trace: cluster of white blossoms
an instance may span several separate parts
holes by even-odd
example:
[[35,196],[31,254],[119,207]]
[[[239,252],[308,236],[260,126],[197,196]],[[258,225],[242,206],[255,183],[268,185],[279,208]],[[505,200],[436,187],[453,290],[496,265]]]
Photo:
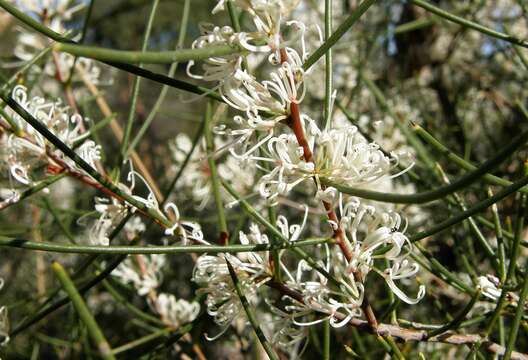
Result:
[[113,271],[112,275],[120,279],[121,281],[132,285],[140,296],[147,297],[148,304],[158,313],[163,321],[171,327],[176,328],[185,323],[191,322],[198,316],[200,309],[200,305],[195,301],[190,302],[184,299],[177,299],[173,294],[165,293],[157,293],[157,289],[161,286],[163,267],[166,261],[165,255],[154,255],[140,255],[130,256]]
[[[82,172],[73,162],[59,151],[54,150],[48,141],[28,123],[16,113],[10,109],[6,109],[5,115],[0,117],[0,121],[3,127],[10,130],[0,134],[0,141],[2,149],[0,166],[6,171],[11,182],[27,186],[34,184],[35,180],[33,173],[44,170],[53,173],[71,170]],[[87,133],[83,133],[85,126],[85,120],[78,113],[72,113],[71,109],[59,100],[51,101],[39,96],[30,96],[24,86],[18,85],[12,90],[12,98],[30,114],[39,121],[60,140],[65,144],[76,149],[76,153],[86,162],[95,169],[97,162],[101,159],[100,146],[88,138]]]
[[[279,197],[291,197],[296,186],[303,183],[302,195],[310,197],[298,207],[306,209],[303,225],[290,225],[284,216],[279,216],[275,225],[282,233],[284,242],[297,242],[307,223],[308,205],[315,199],[326,208],[323,213],[333,212],[332,207],[339,204],[340,218],[328,218],[328,229],[341,237],[343,251],[328,245],[320,245],[313,251],[323,259],[310,264],[304,259],[294,261],[280,252],[279,258],[274,260],[269,252],[209,255],[202,255],[196,261],[193,280],[202,287],[197,291],[206,295],[207,310],[221,328],[220,335],[237,320],[245,319],[245,313],[230,276],[227,261],[231,262],[250,306],[267,307],[271,311],[258,316],[271,316],[276,327],[269,332],[274,343],[289,347],[298,343],[306,334],[305,327],[329,319],[333,327],[345,326],[351,319],[363,316],[362,306],[365,293],[365,279],[371,271],[383,278],[392,292],[407,304],[415,304],[425,295],[425,287],[420,285],[416,296],[408,296],[401,285],[413,287],[412,282],[420,267],[407,256],[414,248],[404,233],[406,227],[397,213],[377,209],[322,183],[321,178],[355,187],[369,188],[369,184],[392,179],[401,157],[395,153],[387,154],[375,143],[368,142],[353,124],[319,127],[316,121],[299,109],[307,90],[306,84],[311,70],[305,71],[303,63],[309,55],[304,39],[306,27],[302,22],[285,20],[299,1],[263,0],[243,0],[231,3],[252,17],[255,29],[249,32],[236,32],[229,26],[218,27],[210,24],[201,27],[202,35],[193,44],[193,48],[205,48],[218,45],[238,46],[242,52],[227,56],[215,56],[204,61],[201,65],[190,62],[187,69],[189,76],[214,83],[225,101],[236,113],[232,122],[215,126],[215,134],[227,139],[227,156],[237,160],[238,173],[257,171],[253,176],[259,193],[268,206],[277,206]],[[268,235],[262,233],[257,225],[252,224],[249,233],[240,232],[238,238],[242,244],[269,244]],[[282,285],[289,289],[290,294],[283,294],[281,306],[270,300],[269,293],[278,280],[274,276],[274,267],[279,267],[283,275]],[[252,66],[260,58],[263,67],[272,67],[265,80],[252,75]],[[196,198],[203,199],[204,182],[196,186]],[[224,10],[226,1],[219,1],[213,12]],[[190,147],[188,139],[176,139],[185,143],[186,153]],[[291,39],[284,39],[285,27]]]

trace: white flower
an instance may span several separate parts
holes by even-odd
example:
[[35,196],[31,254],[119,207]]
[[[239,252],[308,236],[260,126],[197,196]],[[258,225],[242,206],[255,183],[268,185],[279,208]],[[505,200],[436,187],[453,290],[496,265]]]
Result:
[[[193,279],[200,287],[197,293],[207,295],[205,302],[208,314],[214,317],[215,322],[221,327],[221,332],[212,339],[222,335],[233,321],[238,319],[245,314],[229,272],[226,260],[230,262],[237,275],[240,284],[247,299],[252,305],[256,305],[258,301],[257,290],[271,278],[271,270],[269,266],[269,251],[262,252],[247,252],[234,254],[202,255],[197,259],[193,273]],[[251,224],[249,233],[240,232],[239,239],[242,244],[269,244],[268,236],[261,233],[256,224]]]
[[[306,179],[318,179],[322,177],[337,182],[356,187],[370,183],[385,177],[394,177],[390,173],[398,163],[397,157],[386,157],[376,144],[367,142],[364,137],[359,134],[356,127],[352,126],[338,129],[320,130],[312,119],[303,114],[301,119],[309,149],[314,153],[313,162],[307,162],[304,158],[304,149],[298,145],[297,138],[292,134],[282,134],[269,140],[267,144],[268,152],[267,156],[253,157],[258,161],[265,161],[273,163],[275,167],[269,173],[262,177],[259,185],[260,192],[263,197],[273,200],[276,196],[286,194]],[[317,180],[318,190],[317,196],[333,203],[337,196],[335,189],[323,188]]]
[[117,267],[112,273],[112,275],[117,277],[122,281],[126,283],[131,283],[136,289],[139,295],[143,296],[148,294],[160,285],[162,277],[162,268],[165,263],[165,256],[154,254],[152,255],[142,255],[130,256]]
[[413,277],[419,270],[419,265],[415,263],[410,263],[406,258],[400,262],[394,262],[391,268],[386,269],[383,274],[383,276],[389,287],[393,292],[397,296],[403,301],[408,304],[414,305],[418,303],[425,295],[425,286],[420,284],[416,297],[412,298],[408,296],[401,290],[397,286],[393,280],[400,280]]
[[193,322],[199,313],[200,309],[200,305],[196,301],[189,302],[183,299],[177,299],[173,294],[162,293],[157,295],[154,307],[159,313],[162,319],[167,322],[171,327],[177,328],[183,324]]
[[251,75],[245,70],[237,70],[234,75],[227,80],[220,89],[222,97],[227,104],[236,109],[246,112],[248,117],[252,116],[256,117],[259,112],[266,112],[272,115],[275,121],[286,118],[287,114],[286,103],[283,99],[276,99],[270,91],[269,87],[257,81],[255,77]]
[[317,134],[315,149],[315,171],[318,176],[325,177],[331,180],[344,183],[350,186],[355,186],[371,182],[388,175],[394,168],[397,164],[397,158],[394,157],[390,158],[384,155],[377,144],[373,143],[368,143],[364,137],[360,134],[355,126],[350,126],[337,130],[332,129],[323,131]]
[[281,214],[277,218],[276,225],[279,229],[286,240],[287,238],[289,242],[294,242],[298,240],[302,232],[305,227],[308,217],[308,206],[304,206],[305,211],[302,224],[294,224],[289,226],[287,218]]
[[[65,167],[82,172],[71,159],[67,158],[59,151],[53,151],[45,138],[15,112],[8,110],[9,115],[18,126],[22,135],[12,134],[0,137],[0,141],[5,148],[5,154],[2,161],[6,162],[13,179],[24,185],[29,185],[33,183],[31,174],[32,170],[42,165],[48,164],[48,170],[56,169],[60,171]],[[18,85],[13,89],[12,96],[15,101],[45,126],[60,140],[68,146],[72,147],[85,137],[82,132],[84,120],[79,114],[70,115],[70,109],[59,101],[52,102],[37,96],[30,98],[25,87]],[[100,160],[100,146],[89,140],[85,140],[76,151],[91,167],[95,167],[95,162]]]
[[[290,298],[291,304],[285,307],[293,323],[298,326],[310,326],[329,319],[331,325],[337,328],[346,325],[352,318],[362,316],[361,307],[364,292],[362,284],[356,282],[349,277],[342,278],[340,283],[341,287],[339,292],[332,291],[327,285],[327,279],[316,271],[303,260],[301,260],[298,265],[295,277],[286,270],[284,272],[288,278],[286,281],[287,286],[299,292],[302,296],[303,302],[296,301]],[[331,270],[330,256],[327,256],[327,263],[325,267],[327,271]]]
[[244,315],[244,310],[239,298],[228,270],[226,259],[230,261],[236,273],[240,284],[247,299],[250,304],[256,304],[258,300],[257,291],[262,284],[269,280],[270,276],[267,272],[267,266],[263,264],[258,263],[255,258],[250,258],[246,261],[240,260],[238,257],[227,254],[213,255],[202,255],[197,259],[193,273],[193,281],[202,287],[196,292],[199,294],[206,294],[206,299],[207,311],[209,315],[213,316],[215,321],[221,328],[220,333],[214,337],[209,339],[214,339],[222,335],[233,321]]
[[[358,199],[352,198],[342,210],[342,217],[339,225],[344,231],[343,235],[351,247],[352,257],[347,265],[347,272],[356,274],[363,281],[371,270],[374,270],[382,276],[391,290],[403,301],[409,304],[416,304],[425,294],[425,287],[420,284],[417,296],[413,298],[409,297],[396,286],[395,281],[414,277],[419,270],[419,264],[409,262],[406,258],[407,252],[412,251],[412,246],[409,240],[404,234],[405,228],[402,232],[398,231],[401,226],[401,219],[399,215],[393,212],[377,212],[374,207],[361,204]],[[384,270],[380,270],[374,267],[374,259],[386,259],[390,265]],[[378,254],[375,252],[384,248]]]
[[490,275],[486,276],[482,276],[478,277],[478,286],[482,292],[482,296],[483,295],[494,301],[497,301],[501,295],[501,290],[497,286],[501,283],[497,277]]
[[277,137],[270,139],[267,145],[268,151],[268,158],[262,157],[261,160],[272,162],[274,168],[267,174],[261,177],[259,184],[259,191],[262,196],[268,199],[271,204],[275,204],[275,198],[279,195],[284,195],[291,191],[293,188],[305,180],[312,177],[315,168],[313,163],[305,161],[303,155],[303,149],[298,145],[296,137],[291,134],[282,134]]
[[165,235],[174,235],[175,231],[182,239],[182,244],[187,244],[189,240],[203,243],[203,237],[204,237],[199,224],[191,221],[181,221],[179,211],[176,205],[172,202],[168,202],[164,207],[166,213],[172,212],[173,216],[172,221],[173,225],[165,230]]
[[[88,231],[88,238],[91,244],[98,245],[109,245],[109,235],[114,226],[115,226],[124,219],[129,209],[126,204],[115,198],[94,197],[95,204],[94,207],[99,216],[93,223]],[[131,190],[125,185],[120,183],[118,186],[123,192],[130,194]],[[84,225],[84,217],[81,217],[77,222]]]
[[[233,75],[241,66],[243,57],[238,53],[230,55],[211,57],[203,61],[202,68],[204,73],[200,75],[190,72],[195,63],[194,59],[189,61],[187,67],[187,73],[190,77],[207,81],[217,81],[222,82]],[[232,28],[228,26],[219,27],[207,23],[205,24],[200,24],[200,33],[203,34],[192,43],[192,48],[204,48],[212,46],[227,45],[235,45],[239,39]]]

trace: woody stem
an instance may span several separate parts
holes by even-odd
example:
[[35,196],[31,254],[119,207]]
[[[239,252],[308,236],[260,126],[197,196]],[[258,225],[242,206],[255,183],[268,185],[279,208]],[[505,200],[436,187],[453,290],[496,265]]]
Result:
[[[287,122],[287,124],[293,131],[298,143],[302,148],[305,161],[314,163],[313,154],[309,147],[302,125],[300,114],[299,103],[292,102],[290,106],[290,116]],[[339,225],[339,220],[335,212],[331,203],[323,200],[323,204],[327,213],[327,218],[334,224],[333,232],[333,236],[344,255],[349,262],[352,258],[350,246],[345,238],[342,230]],[[372,308],[369,303],[366,295],[365,294],[362,306],[363,311],[371,328],[376,331],[378,324],[376,317]],[[282,63],[286,62],[288,58],[287,54],[284,48],[280,50],[281,60]],[[356,281],[364,282],[364,280],[355,272],[352,273]],[[324,190],[324,185],[321,186]]]

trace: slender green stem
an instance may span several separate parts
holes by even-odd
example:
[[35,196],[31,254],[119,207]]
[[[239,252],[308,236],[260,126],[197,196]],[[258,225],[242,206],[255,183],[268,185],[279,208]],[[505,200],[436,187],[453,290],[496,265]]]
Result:
[[[136,112],[137,101],[139,94],[141,81],[141,77],[138,76],[134,78],[132,94],[128,116],[121,143],[121,149],[118,164],[118,168],[121,167],[121,163],[127,160],[129,141]],[[152,27],[156,13],[159,4],[159,0],[154,0],[152,3],[152,7],[148,19],[142,43],[142,46],[140,54],[145,54],[147,50]],[[76,46],[83,47],[80,45],[76,45],[64,44],[66,47],[71,46]],[[60,47],[62,44],[57,44],[54,48]],[[140,62],[138,67],[142,68],[143,64]],[[106,59],[110,61],[117,61],[115,59]],[[77,53],[73,55],[79,56]],[[93,51],[96,53],[97,49]],[[122,58],[126,58],[124,55]],[[119,60],[122,62],[125,60]]]
[[330,360],[330,334],[331,336],[330,329],[330,324],[329,320],[325,320],[323,323],[323,359],[326,360]]
[[307,70],[313,65],[333,46],[337,43],[340,39],[360,18],[377,0],[365,0],[359,4],[349,16],[323,44],[317,49],[313,53],[305,62],[302,69]]
[[108,360],[115,359],[112,353],[112,349],[107,341],[90,311],[64,268],[57,262],[52,262],[52,268],[72,302],[79,316],[85,325],[91,338],[98,350],[102,358]]
[[512,282],[515,280],[516,276],[517,259],[519,255],[520,243],[523,237],[526,207],[527,197],[526,195],[522,194],[518,203],[517,217],[515,226],[515,230],[514,234],[513,243],[510,250],[508,271],[506,276],[507,282]]
[[[141,126],[133,140],[131,142],[127,154],[130,154],[135,148],[146,132],[159,110],[165,98],[169,88],[167,85],[163,85],[159,95],[149,114],[144,122]],[[190,0],[185,0],[182,13],[180,28],[176,49],[179,49],[183,47],[186,35],[190,9]],[[171,64],[167,77],[173,77],[179,64],[177,62]]]
[[463,321],[474,306],[480,296],[480,291],[476,291],[473,295],[471,299],[468,303],[450,322],[439,328],[431,331],[427,335],[428,338],[441,334],[449,330],[458,328],[458,327]]
[[413,31],[421,29],[427,27],[431,26],[436,23],[435,19],[433,18],[427,17],[429,18],[421,18],[399,25],[394,28],[393,32],[395,35]]
[[[331,47],[326,50],[325,56],[325,92],[324,115],[324,120],[325,128],[329,128],[331,124],[332,108],[333,96],[332,98],[333,79],[332,56],[332,51]],[[328,41],[332,33],[332,14],[333,0],[325,0],[325,41]]]
[[516,309],[515,315],[508,338],[505,352],[503,360],[510,360],[512,356],[513,349],[515,345],[518,334],[518,329],[525,311],[525,307],[524,307],[527,295],[528,295],[528,276],[525,276],[522,289],[521,291]]
[[227,45],[219,45],[202,48],[190,49],[181,49],[169,51],[137,51],[119,50],[66,43],[58,43],[53,46],[54,51],[66,52],[73,55],[106,62],[133,64],[139,63],[148,64],[170,64],[176,62],[186,62],[190,60],[201,60],[208,59],[212,57],[219,57],[237,54],[242,54],[244,51],[240,47]]
[[332,239],[322,238],[316,238],[293,242],[285,242],[278,245],[264,244],[242,245],[242,244],[222,246],[223,245],[193,245],[139,246],[117,245],[99,246],[101,245],[84,245],[62,244],[51,242],[38,242],[21,239],[8,238],[0,236],[0,247],[10,247],[31,250],[65,253],[92,254],[180,254],[196,253],[198,254],[205,253],[233,253],[263,251],[269,251],[275,249],[292,249],[300,247],[317,245],[329,242]]
[[116,355],[132,351],[137,349],[138,347],[153,343],[154,341],[156,342],[162,338],[167,338],[174,330],[168,328],[164,328],[166,329],[161,329],[152,333],[142,337],[120,346],[113,349],[113,354]]
[[390,353],[392,354],[392,359],[403,360],[405,360],[405,358],[394,340],[392,336],[388,335],[383,337],[385,338],[384,339],[388,345],[390,349]]
[[233,0],[227,0],[226,2],[226,6],[228,11],[231,23],[234,31],[240,34],[241,30],[239,19],[234,6],[233,5]]
[[244,290],[236,274],[236,273],[228,259],[226,257],[226,261],[229,272],[237,293],[240,300],[246,313],[248,319],[260,342],[270,359],[275,360],[279,360],[279,358],[273,349],[272,345],[270,343],[266,338],[259,325],[259,322],[252,308],[244,294]]
[[509,35],[504,33],[499,32],[494,30],[472,21],[463,18],[437,7],[430,3],[424,0],[411,0],[412,3],[442,18],[468,28],[475,30],[492,37],[517,45],[528,48],[528,42]]
[[[416,134],[420,136],[423,140],[434,148],[434,150],[442,154],[455,164],[463,169],[470,171],[474,171],[478,167],[472,164],[461,157],[455,154],[429,133],[424,129],[418,125],[414,125],[414,129]],[[495,185],[504,186],[508,186],[512,185],[512,182],[501,178],[491,174],[485,174],[482,179],[491,184]],[[519,190],[524,193],[528,193],[528,188],[523,188]]]
[[[491,208],[493,219],[494,228],[497,241],[497,257],[499,264],[499,270],[498,272],[501,283],[505,284],[506,276],[507,271],[506,266],[506,260],[504,238],[503,231],[499,215],[497,204],[493,204]],[[493,196],[491,189],[488,189],[488,195],[489,197]]]
[[213,119],[212,108],[213,106],[212,101],[209,100],[206,105],[205,118],[204,122],[207,157],[209,167],[211,184],[216,206],[216,211],[220,233],[219,244],[227,245],[229,241],[229,236],[227,222],[224,210],[224,205],[222,200],[221,185],[221,181],[218,174],[215,161],[215,149],[213,133]]
[[410,237],[411,242],[415,242],[435,234],[453,225],[458,223],[479,212],[485,209],[520,189],[522,187],[528,184],[528,176],[525,176],[500,192],[478,203],[464,211],[458,213],[434,226],[427,230],[422,231]]
[[502,149],[492,158],[483,163],[481,166],[474,170],[465,174],[458,179],[446,185],[436,189],[414,194],[393,194],[350,187],[325,178],[319,179],[323,184],[334,187],[341,192],[368,199],[385,202],[398,203],[424,203],[436,200],[444,197],[460,189],[464,188],[478,180],[512,155],[512,153],[524,144],[528,138],[528,131],[518,136]]

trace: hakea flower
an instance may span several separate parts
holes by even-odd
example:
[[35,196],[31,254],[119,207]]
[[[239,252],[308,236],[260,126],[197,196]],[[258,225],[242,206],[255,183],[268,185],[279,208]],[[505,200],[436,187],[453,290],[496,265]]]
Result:
[[[228,181],[238,194],[245,194],[250,192],[254,186],[256,171],[256,167],[252,163],[243,164],[237,158],[230,156],[222,157],[222,149],[230,146],[233,144],[225,143],[218,136],[215,140],[217,150],[216,154],[208,155],[206,149],[205,142],[200,143],[195,149],[178,184],[178,189],[186,189],[185,193],[189,195],[197,204],[197,209],[202,211],[211,201],[213,192],[212,188],[211,175],[208,160],[208,156],[215,156],[217,171],[219,175],[224,181]],[[182,165],[192,148],[192,142],[186,134],[181,133],[169,144],[173,158],[178,168]],[[225,201],[230,201],[232,198],[227,191],[222,189],[221,194]],[[244,164],[244,172],[239,171]]]
[[308,217],[308,212],[309,208],[305,204],[304,209],[305,211],[302,223],[300,224],[296,224],[290,225],[286,217],[282,215],[277,216],[276,225],[285,239],[292,243],[298,240],[300,236],[306,225]]
[[314,166],[313,162],[305,162],[303,155],[303,149],[298,144],[296,137],[292,134],[282,134],[277,137],[271,138],[267,144],[269,153],[268,158],[262,157],[263,160],[272,162],[275,166],[269,173],[261,177],[259,184],[259,193],[272,205],[276,204],[275,199],[280,195],[285,195],[301,182],[313,176]]
[[[214,128],[217,134],[235,138],[233,145],[230,149],[232,155],[242,160],[246,160],[259,148],[263,145],[273,136],[274,128],[282,121],[288,118],[289,106],[292,102],[300,102],[304,94],[304,88],[301,81],[294,81],[302,71],[294,69],[289,63],[285,63],[276,71],[271,73],[271,80],[259,82],[244,70],[238,70],[233,77],[227,80],[220,90],[223,98],[227,104],[236,109],[245,112],[245,116],[236,115],[234,119],[237,129],[231,129],[224,125]],[[252,141],[255,134],[257,138],[256,142]]]
[[[343,207],[340,226],[344,231],[345,240],[350,243],[352,256],[346,267],[349,274],[354,274],[360,279],[365,279],[369,272],[373,270],[383,277],[391,290],[403,301],[409,304],[416,304],[425,294],[425,287],[420,284],[417,296],[413,298],[409,297],[397,286],[395,281],[409,279],[415,276],[419,270],[419,265],[406,259],[407,254],[412,250],[412,245],[409,240],[404,234],[405,228],[400,232],[399,230],[402,224],[400,216],[393,212],[384,213],[376,211],[373,206],[363,205],[357,198],[353,198]],[[385,259],[389,264],[386,269],[378,269],[374,264],[375,259]]]
[[[126,215],[129,209],[121,202],[114,198],[109,198],[95,197],[95,209],[98,214],[99,212],[99,217],[92,225],[88,233],[88,238],[91,244],[96,245],[101,245],[105,246],[109,245],[110,240],[109,237],[111,231]],[[82,218],[78,220],[82,224]]]
[[[118,182],[117,186],[122,192],[132,197],[137,201],[165,216],[165,218],[173,224],[165,229],[165,235],[178,235],[185,245],[188,241],[195,241],[199,242],[203,241],[203,234],[199,224],[189,221],[182,221],[177,206],[171,202],[166,203],[162,212],[151,188],[142,176],[132,169],[128,174],[127,179],[130,185]],[[88,233],[88,238],[92,244],[103,245],[109,245],[109,235],[112,229],[123,220],[129,211],[135,212],[136,208],[125,202],[115,197],[107,198],[95,197],[95,209],[99,216],[97,220],[92,224]],[[128,223],[125,229],[127,233],[127,237],[131,240],[141,232],[145,230],[145,226],[138,218],[137,220]],[[133,193],[136,186],[136,178],[142,181],[148,192],[145,198]],[[83,225],[84,218],[82,218],[77,221]]]
[[[0,142],[4,148],[4,154],[1,160],[9,171],[9,177],[24,185],[29,185],[33,183],[31,172],[42,165],[47,165],[51,168],[63,168],[65,165],[70,168],[82,172],[71,159],[67,158],[59,151],[52,151],[47,140],[17,114],[9,110],[8,114],[18,126],[20,132],[16,134],[1,134]],[[77,154],[90,165],[95,168],[95,163],[101,159],[100,151],[101,147],[90,140],[83,140],[87,138],[81,132],[84,120],[79,114],[69,115],[70,109],[59,101],[55,102],[50,102],[40,97],[29,98],[26,88],[19,85],[13,89],[12,96],[22,107],[43,124],[57,137],[64,143],[71,147],[80,143],[80,145],[76,150]]]
[[261,322],[263,331],[268,339],[270,339],[271,343],[287,351],[287,353],[291,354],[291,358],[297,358],[298,347],[302,341],[307,337],[308,333],[307,328],[305,327],[298,326],[294,324],[290,313],[286,312],[271,304],[268,304],[270,308],[271,314],[267,313],[260,315],[264,318]]
[[286,118],[287,114],[286,103],[285,99],[278,99],[274,97],[269,88],[259,81],[245,70],[237,70],[232,78],[228,79],[220,90],[222,97],[226,103],[235,109],[245,112],[248,117],[255,117],[260,113],[265,112],[271,114],[272,118],[277,121]]
[[244,309],[240,301],[229,272],[226,260],[230,262],[237,275],[241,287],[249,303],[255,305],[258,301],[257,290],[271,278],[270,271],[267,265],[259,255],[252,253],[247,253],[251,255],[242,260],[239,257],[228,254],[210,255],[202,255],[197,259],[193,273],[193,281],[202,286],[196,293],[206,295],[205,303],[207,307],[207,313],[214,317],[215,322],[221,327],[220,333],[209,340],[215,339],[224,333],[232,322],[241,316],[244,316]]
[[[398,175],[390,175],[391,171],[398,165],[398,158],[395,154],[389,157],[384,154],[375,143],[369,143],[358,132],[355,126],[337,129],[320,130],[313,120],[304,115],[300,118],[307,124],[304,126],[309,148],[314,153],[313,162],[307,162],[304,158],[304,149],[298,145],[296,137],[291,134],[283,134],[268,140],[268,157],[262,156],[255,160],[266,161],[275,164],[275,168],[260,179],[259,186],[261,195],[271,201],[279,195],[284,195],[306,179],[314,179],[324,178],[351,186],[366,186],[370,183],[385,177],[393,177]],[[337,191],[332,188],[323,188],[317,180],[318,196],[323,200],[332,202],[337,200]]]
[[298,301],[289,297],[284,297],[290,304],[285,306],[285,312],[281,315],[291,320],[293,326],[309,326],[328,320],[332,326],[337,328],[345,325],[353,318],[360,317],[362,313],[361,309],[364,293],[363,285],[348,275],[342,276],[346,271],[343,267],[342,254],[331,255],[328,246],[325,244],[326,262],[319,261],[318,265],[333,275],[340,285],[339,289],[333,290],[328,287],[328,279],[303,260],[298,263],[296,272],[292,274],[285,266],[281,266],[286,277],[285,284],[290,288],[297,291],[302,295],[303,301]]
[[[214,317],[215,321],[221,328],[221,332],[212,339],[219,337],[224,333],[232,322],[244,315],[244,310],[231,278],[226,261],[230,262],[236,273],[245,295],[249,302],[256,306],[259,298],[257,294],[260,287],[272,278],[272,270],[269,266],[269,251],[262,252],[251,252],[234,254],[202,255],[197,259],[193,273],[193,281],[201,286],[197,293],[207,295],[205,302],[208,314]],[[239,232],[239,239],[242,244],[269,244],[268,235],[262,234],[257,224],[251,224],[249,233]],[[302,232],[303,223],[299,231],[295,225],[284,230],[289,233],[291,228],[295,234]]]
[[183,299],[177,299],[173,294],[161,293],[156,296],[155,303],[152,305],[160,315],[164,322],[174,328],[179,328],[182,324],[189,323],[195,320],[200,311],[200,305],[195,301],[189,302]]
[[135,288],[139,295],[144,296],[159,287],[162,279],[162,268],[164,265],[166,260],[164,255],[160,254],[154,254],[152,255],[140,255],[127,257],[116,269],[112,271],[112,275],[120,279],[122,282],[132,284]]
[[[202,65],[203,74],[199,75],[191,72],[192,67],[195,65],[195,61],[189,60],[187,67],[187,73],[190,77],[207,81],[217,81],[221,83],[228,78],[234,75],[237,70],[241,69],[242,60],[243,58],[241,54],[234,54],[222,56],[212,57],[205,60]],[[199,24],[201,36],[192,43],[192,48],[206,48],[211,46],[228,45],[233,46],[238,43],[238,36],[231,27],[227,26],[219,27],[212,24]]]
[[478,279],[478,286],[482,292],[482,295],[494,301],[497,301],[501,295],[501,291],[498,287],[501,281],[497,277],[490,275],[485,276],[480,276]]
[[[282,18],[288,15],[298,4],[300,0],[238,0],[233,3],[240,7],[250,15],[256,28],[256,32],[244,33],[239,34],[240,40],[240,44],[245,48],[252,52],[279,52],[281,45],[281,26]],[[225,9],[225,0],[220,0],[211,13],[214,14]]]

